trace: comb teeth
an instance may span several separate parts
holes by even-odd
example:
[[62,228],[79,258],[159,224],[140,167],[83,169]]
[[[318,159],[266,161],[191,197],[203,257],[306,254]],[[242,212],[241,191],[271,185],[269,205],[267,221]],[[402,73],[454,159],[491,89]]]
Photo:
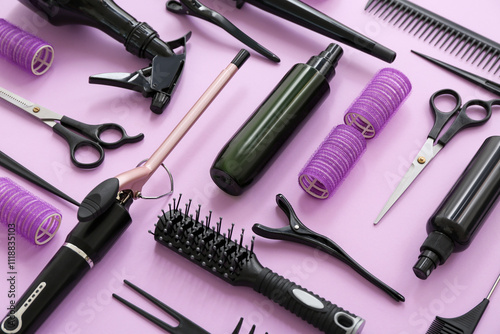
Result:
[[244,229],[242,229],[239,241],[231,240],[234,230],[234,224],[227,230],[227,234],[222,231],[222,217],[215,225],[211,225],[211,210],[205,221],[199,220],[201,208],[199,205],[195,213],[190,215],[191,200],[186,204],[184,212],[179,208],[180,196],[178,201],[169,206],[169,211],[162,214],[157,222],[154,234],[155,240],[228,282],[234,285],[235,281],[249,262],[256,261],[253,251],[254,238],[252,238],[250,249],[243,245]]
[[477,63],[477,67],[483,64],[482,69],[489,67],[487,71],[490,72],[496,67],[495,74],[500,70],[500,44],[497,43],[470,30],[431,12],[408,1],[400,0],[369,0],[364,9],[374,14],[408,32],[440,48],[464,59],[472,64]]
[[437,316],[426,333],[427,334],[473,334],[473,333],[481,318],[489,302],[486,298],[468,312],[459,317],[453,318],[444,318]]

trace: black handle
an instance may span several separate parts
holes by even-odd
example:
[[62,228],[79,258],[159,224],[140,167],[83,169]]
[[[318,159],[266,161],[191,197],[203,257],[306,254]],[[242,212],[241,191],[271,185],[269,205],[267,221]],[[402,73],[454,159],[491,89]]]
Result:
[[174,53],[168,44],[160,39],[156,31],[146,23],[139,22],[132,16],[120,7],[113,0],[20,0],[30,7],[35,7],[35,11],[44,13],[49,21],[54,25],[81,24],[91,26],[99,29],[124,45],[129,52],[139,57],[144,58],[153,59],[155,55],[168,56],[172,56]]
[[[466,128],[472,127],[479,126],[487,122],[490,118],[492,114],[491,101],[487,101],[475,99],[467,102],[462,106],[462,110],[459,112],[457,117],[448,130],[442,136],[438,141],[441,145],[445,146],[457,133]],[[480,119],[471,119],[467,114],[467,110],[472,106],[477,106],[483,109],[484,113],[484,117]]]
[[[54,132],[64,138],[67,142],[69,146],[70,150],[70,155],[72,163],[77,167],[87,169],[95,168],[102,164],[104,157],[104,151],[102,147],[97,143],[77,134],[66,128],[62,124],[58,123],[53,127]],[[76,156],[76,152],[83,147],[89,147],[95,151],[98,155],[98,157],[95,161],[91,162],[82,162],[78,161]]]
[[59,250],[17,302],[14,310],[7,315],[2,321],[0,328],[0,333],[5,334],[21,334],[35,333],[38,328],[51,313],[77,284],[84,275],[89,271],[91,267],[82,256],[70,248],[63,246]]
[[[446,124],[454,115],[460,108],[461,104],[461,98],[459,94],[455,91],[451,89],[443,89],[434,93],[431,97],[429,101],[431,109],[434,115],[435,121],[433,126],[431,130],[428,135],[429,138],[436,140],[443,128]],[[439,109],[436,105],[435,101],[440,97],[448,95],[451,96],[455,99],[455,106],[451,110],[447,111],[443,111]]]
[[259,274],[253,287],[254,290],[262,294],[307,322],[327,334],[353,334],[360,333],[364,325],[365,320],[347,311],[309,291],[281,276],[273,272],[269,268],[264,268]]
[[[107,123],[94,125],[83,123],[66,116],[63,116],[60,121],[64,125],[76,130],[81,133],[86,135],[97,142],[104,148],[109,149],[115,149],[120,147],[125,144],[130,143],[135,143],[142,140],[145,137],[142,133],[138,135],[134,136],[129,136],[124,128],[118,124],[114,123]],[[113,141],[106,141],[102,139],[102,135],[109,131],[116,131],[120,136],[119,140]]]

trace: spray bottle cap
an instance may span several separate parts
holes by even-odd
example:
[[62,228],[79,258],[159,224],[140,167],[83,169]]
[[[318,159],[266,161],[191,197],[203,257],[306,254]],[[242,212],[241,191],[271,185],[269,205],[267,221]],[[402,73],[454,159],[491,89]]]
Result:
[[311,66],[317,70],[326,77],[327,80],[330,80],[333,76],[335,67],[337,66],[338,62],[341,57],[343,53],[343,49],[338,45],[334,43],[331,43],[326,50],[322,51],[319,55],[311,57],[307,63],[307,65]]
[[420,248],[421,253],[417,262],[413,268],[413,270],[416,276],[421,279],[426,279],[438,265],[444,264],[448,257],[450,256],[454,249],[454,244],[453,240],[443,233],[437,231],[433,231],[428,236]]

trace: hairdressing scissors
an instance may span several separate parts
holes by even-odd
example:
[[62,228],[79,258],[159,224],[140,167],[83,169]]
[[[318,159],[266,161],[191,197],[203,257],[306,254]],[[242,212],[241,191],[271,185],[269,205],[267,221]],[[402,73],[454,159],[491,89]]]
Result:
[[[487,101],[477,99],[471,100],[461,106],[461,97],[456,91],[449,89],[445,89],[435,92],[430,99],[430,104],[431,110],[434,114],[435,121],[425,143],[422,148],[418,153],[408,170],[390,197],[374,223],[377,224],[385,214],[429,163],[457,133],[466,128],[475,126],[479,126],[485,123],[490,119],[493,105],[500,105],[500,100],[498,99]],[[442,110],[436,105],[436,100],[443,96],[449,96],[454,99],[455,105],[450,111]],[[479,119],[473,119],[466,114],[472,107],[483,109],[484,117]],[[455,115],[455,117],[449,128],[440,136],[442,131],[445,126]]]
[[[111,149],[115,149],[125,144],[138,142],[145,137],[142,133],[136,136],[130,137],[122,126],[114,123],[109,123],[94,125],[83,123],[63,115],[60,115],[48,109],[31,102],[7,90],[0,87],[0,97],[35,117],[54,130],[53,131],[65,139],[69,145],[71,161],[77,167],[86,169],[98,167],[104,161],[104,148]],[[97,160],[89,162],[78,160],[76,152],[85,147],[89,148],[97,153]],[[103,133],[114,131],[120,132],[120,138],[115,141],[107,141],[102,139]]]

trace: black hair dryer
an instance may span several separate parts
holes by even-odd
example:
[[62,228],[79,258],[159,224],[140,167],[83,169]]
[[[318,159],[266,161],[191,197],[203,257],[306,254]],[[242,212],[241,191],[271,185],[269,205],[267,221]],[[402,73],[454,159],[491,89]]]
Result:
[[102,84],[135,90],[140,92],[146,97],[152,97],[151,110],[158,114],[162,113],[166,107],[182,71],[185,60],[185,51],[178,55],[173,50],[179,47],[184,47],[190,36],[190,32],[178,40],[166,42],[159,38],[158,33],[147,23],[138,21],[111,0],[21,0],[19,1],[42,16],[52,24],[56,26],[74,24],[80,24],[94,27],[104,32],[124,45],[127,51],[141,58],[146,58],[152,61],[150,66],[132,73],[111,73],[98,75],[90,77],[90,83]]

